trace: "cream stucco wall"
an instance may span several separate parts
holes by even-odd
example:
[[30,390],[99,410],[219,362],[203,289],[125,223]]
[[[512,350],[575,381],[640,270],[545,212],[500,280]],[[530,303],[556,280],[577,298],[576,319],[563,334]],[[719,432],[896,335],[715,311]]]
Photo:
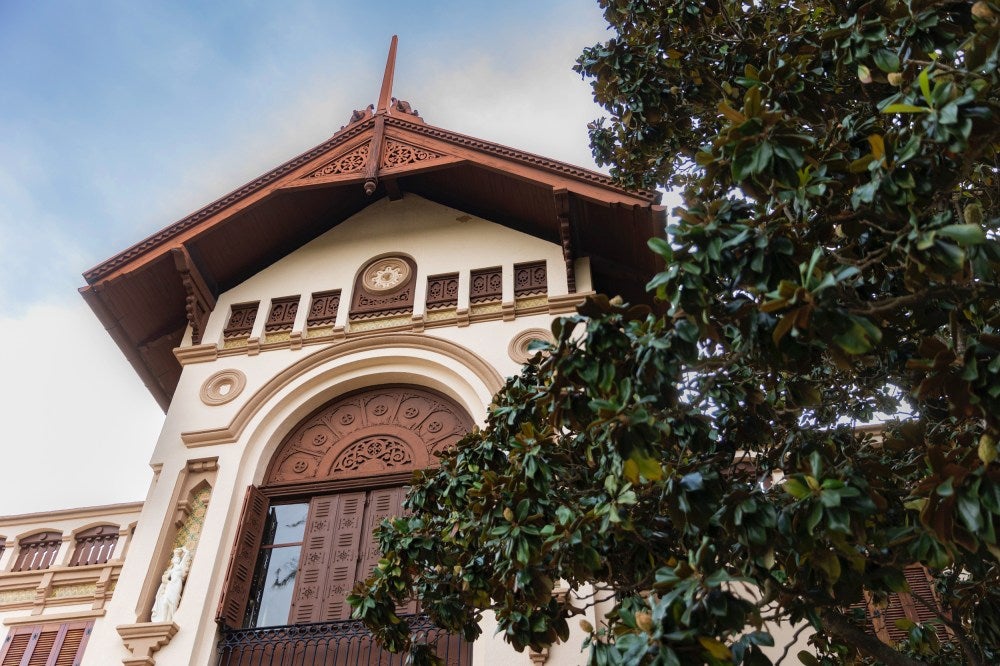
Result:
[[[159,666],[213,664],[216,639],[215,615],[246,487],[260,482],[272,454],[283,438],[309,413],[338,396],[370,385],[409,384],[431,388],[452,398],[481,423],[488,403],[504,377],[517,371],[518,365],[507,352],[511,339],[527,329],[548,328],[554,316],[544,305],[519,313],[512,307],[504,314],[425,328],[407,325],[391,330],[353,330],[346,317],[357,272],[373,257],[404,253],[417,264],[414,321],[421,319],[428,275],[460,273],[459,310],[469,307],[469,271],[501,265],[504,273],[503,302],[514,302],[513,267],[516,263],[546,260],[549,298],[567,295],[567,280],[560,246],[409,194],[399,201],[381,200],[227,292],[221,293],[195,357],[186,358],[180,381],[150,461],[156,473],[113,599],[88,644],[83,666],[108,666],[131,656],[114,627],[145,621],[150,587],[158,579],[179,510],[194,479],[211,486],[211,495],[182,600],[174,619],[179,631],[153,655]],[[337,338],[302,345],[222,350],[222,332],[233,304],[260,300],[261,308],[252,337],[260,337],[269,299],[301,295],[299,314],[293,332],[302,332],[311,293],[342,289]],[[474,646],[475,664],[532,663],[493,635],[492,619],[484,620],[484,637]],[[237,371],[246,379],[243,388],[225,404],[206,404],[200,397],[205,382],[220,370]],[[580,664],[580,636],[574,636],[567,645],[553,648],[548,664]],[[578,262],[577,286],[580,293],[590,289],[586,261]]]

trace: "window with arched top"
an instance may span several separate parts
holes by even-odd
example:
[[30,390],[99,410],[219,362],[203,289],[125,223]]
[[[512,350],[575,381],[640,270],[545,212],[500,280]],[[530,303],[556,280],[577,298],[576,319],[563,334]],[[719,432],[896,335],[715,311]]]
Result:
[[[219,651],[233,663],[242,663],[237,656],[255,648],[244,641],[258,641],[276,651],[273,634],[280,627],[281,641],[292,641],[298,626],[328,636],[318,642],[310,638],[309,658],[329,659],[348,634],[365,646],[365,655],[379,656],[359,623],[350,620],[350,608],[345,599],[354,585],[368,577],[381,555],[372,532],[382,520],[401,514],[407,484],[414,470],[436,466],[436,453],[452,446],[473,427],[470,417],[453,400],[427,389],[409,386],[392,386],[366,390],[338,398],[307,417],[283,441],[272,458],[262,485],[248,489],[218,616],[224,638]],[[441,635],[434,638],[440,649],[450,654],[447,663],[466,663],[471,648],[457,637]],[[412,615],[418,609],[411,604],[398,612]]]
[[113,553],[118,540],[119,530],[118,525],[101,525],[81,531],[75,535],[75,548],[68,566],[81,566],[107,563]]
[[62,533],[57,531],[44,531],[22,538],[18,542],[18,554],[11,571],[31,571],[49,568],[54,561],[62,541]]

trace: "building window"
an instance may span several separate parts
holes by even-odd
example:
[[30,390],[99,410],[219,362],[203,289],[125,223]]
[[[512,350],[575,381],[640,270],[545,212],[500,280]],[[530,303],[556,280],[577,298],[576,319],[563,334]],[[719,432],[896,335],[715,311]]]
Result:
[[478,303],[500,301],[502,297],[502,267],[492,267],[494,268],[478,269],[471,271],[470,286],[470,303]]
[[543,295],[547,293],[547,273],[545,260],[514,265],[514,291],[515,297],[538,295]]
[[[306,418],[278,447],[261,486],[248,489],[217,619],[224,631],[219,650],[232,664],[260,649],[275,659],[284,650],[298,654],[299,649],[323,652],[325,658],[356,649],[375,659],[380,654],[359,623],[350,620],[351,610],[346,600],[353,586],[367,577],[381,556],[373,531],[382,520],[402,513],[402,503],[412,471],[434,465],[434,453],[455,444],[473,426],[466,413],[448,398],[422,388],[403,386],[364,390],[333,401]],[[440,649],[463,655],[467,664],[471,647],[456,637],[434,637]],[[298,644],[294,625],[309,625],[308,646]],[[402,614],[416,613],[415,604],[397,610]],[[353,649],[341,644],[349,634],[356,643]]]
[[232,306],[230,316],[223,333],[224,339],[233,339],[250,337],[257,314],[259,302],[252,303],[246,303]]
[[62,536],[60,532],[46,531],[20,539],[18,545],[18,556],[11,571],[32,571],[50,568],[57,554],[62,541]]
[[5,551],[6,543],[6,538],[4,537],[0,537],[0,557],[1,559]]
[[11,629],[0,650],[0,666],[19,666],[23,664],[37,664],[74,665],[80,663],[93,626],[93,621],[59,623],[15,627]]
[[102,525],[77,533],[75,549],[68,566],[81,566],[107,563],[110,558],[118,541],[119,527],[115,525]]
[[370,491],[353,492],[313,497],[307,502],[275,505],[269,508],[251,585],[251,595],[243,623],[247,628],[348,620],[351,610],[345,599],[355,584],[364,580],[375,566],[380,554],[372,532],[383,519],[402,514],[401,503],[405,495],[405,487],[394,487]]

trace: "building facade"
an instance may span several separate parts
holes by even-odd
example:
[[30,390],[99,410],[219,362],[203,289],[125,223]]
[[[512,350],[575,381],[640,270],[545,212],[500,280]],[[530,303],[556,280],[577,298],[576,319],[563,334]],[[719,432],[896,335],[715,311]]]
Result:
[[[655,192],[624,192],[603,175],[428,125],[407,103],[391,97],[394,42],[378,103],[357,112],[332,138],[90,270],[81,292],[167,414],[151,456],[155,477],[144,503],[0,519],[6,546],[0,558],[0,619],[6,626],[0,666],[34,664],[131,665],[368,663],[379,655],[357,623],[350,621],[345,595],[379,558],[370,530],[381,520],[397,513],[412,471],[434,466],[437,454],[484,420],[492,395],[527,357],[530,341],[549,337],[550,323],[596,290],[644,301],[643,285],[657,268],[644,242],[663,233],[664,217]],[[580,663],[579,636],[545,654],[517,654],[487,627],[474,646],[426,628],[424,635],[453,664]]]

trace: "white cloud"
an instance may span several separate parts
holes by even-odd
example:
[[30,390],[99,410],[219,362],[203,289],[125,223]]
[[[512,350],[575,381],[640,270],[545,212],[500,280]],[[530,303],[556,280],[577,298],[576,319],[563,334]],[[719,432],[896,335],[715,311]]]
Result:
[[0,486],[0,515],[139,500],[144,498],[152,475],[147,464],[164,416],[112,341],[82,300],[78,302],[33,305],[22,316],[0,319],[0,421],[3,425],[1,452],[3,482]]

